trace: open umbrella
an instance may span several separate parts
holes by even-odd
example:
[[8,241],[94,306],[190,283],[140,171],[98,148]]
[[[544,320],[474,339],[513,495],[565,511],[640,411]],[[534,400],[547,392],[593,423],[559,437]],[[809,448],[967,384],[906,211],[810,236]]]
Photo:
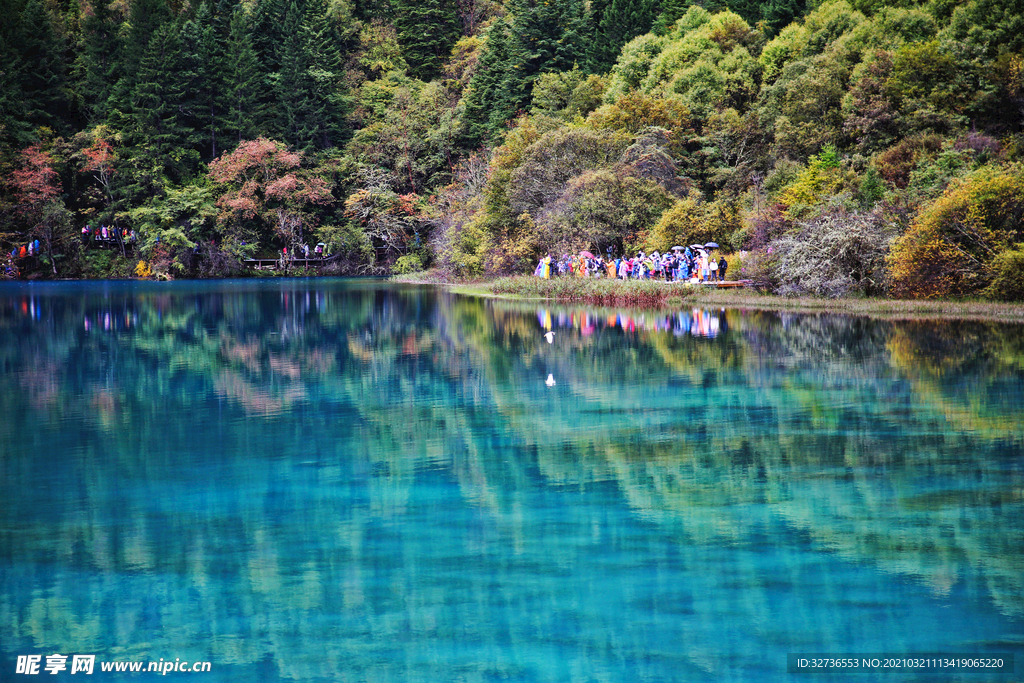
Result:
[[580,256],[586,258],[594,258],[594,255],[590,252],[585,250],[580,252]]
[[698,244],[693,244],[689,246],[692,249],[698,249],[702,250],[704,249],[704,245]]
[[672,247],[672,250],[675,251],[681,251],[685,249],[685,247],[676,245],[678,246],[676,246]]
[[719,247],[718,243],[713,242],[709,242],[704,245],[705,248],[710,249],[718,249]]

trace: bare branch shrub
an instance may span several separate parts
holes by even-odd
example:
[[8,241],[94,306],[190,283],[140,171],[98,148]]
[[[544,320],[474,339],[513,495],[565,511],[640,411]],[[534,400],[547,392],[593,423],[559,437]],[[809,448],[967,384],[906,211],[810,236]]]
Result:
[[883,294],[887,291],[886,257],[891,242],[896,236],[897,228],[879,212],[861,213],[848,213],[842,210],[835,210],[799,224],[796,230],[784,235],[773,243],[772,249],[778,256],[775,269],[778,280],[777,293],[789,296],[812,295],[839,298],[858,293],[870,295]]

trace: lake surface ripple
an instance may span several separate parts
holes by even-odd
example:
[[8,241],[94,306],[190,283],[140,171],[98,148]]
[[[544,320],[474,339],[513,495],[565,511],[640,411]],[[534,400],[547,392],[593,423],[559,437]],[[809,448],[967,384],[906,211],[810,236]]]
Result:
[[[148,676],[100,672],[100,662],[210,661],[201,681],[791,681],[786,656],[793,653],[1015,653],[1017,674],[954,674],[940,680],[1021,680],[1024,660],[1024,327],[997,323],[878,321],[848,316],[689,308],[665,314],[488,301],[373,281],[274,280],[165,283],[21,283],[0,285],[0,680],[34,680],[14,674],[19,656],[41,655],[40,674],[52,654],[75,655],[96,655],[96,680],[144,680]],[[812,674],[808,681],[849,680],[847,675]],[[867,673],[856,680],[909,680]]]

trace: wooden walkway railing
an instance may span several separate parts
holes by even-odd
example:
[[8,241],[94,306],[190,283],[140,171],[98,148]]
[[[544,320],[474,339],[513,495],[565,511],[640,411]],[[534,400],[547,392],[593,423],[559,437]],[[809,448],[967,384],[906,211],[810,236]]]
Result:
[[[280,258],[274,259],[246,259],[242,261],[246,266],[256,270],[279,270],[282,266],[282,262]],[[325,258],[297,258],[287,259],[286,268],[305,268],[321,266],[331,261],[331,257]]]

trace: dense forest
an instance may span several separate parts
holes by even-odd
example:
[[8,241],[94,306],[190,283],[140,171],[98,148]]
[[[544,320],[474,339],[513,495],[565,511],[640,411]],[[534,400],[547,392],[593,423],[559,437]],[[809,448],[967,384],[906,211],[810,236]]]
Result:
[[[270,257],[323,243],[329,274],[408,272],[429,267],[460,277],[527,272],[543,252],[654,250],[711,239],[740,254],[736,270],[766,289],[786,294],[1024,298],[1024,3],[1020,0],[824,0],[738,0],[732,3],[649,0],[0,0],[5,21],[0,27],[0,241],[10,277],[216,277],[242,273],[243,258]],[[81,232],[108,227],[107,239]]]

